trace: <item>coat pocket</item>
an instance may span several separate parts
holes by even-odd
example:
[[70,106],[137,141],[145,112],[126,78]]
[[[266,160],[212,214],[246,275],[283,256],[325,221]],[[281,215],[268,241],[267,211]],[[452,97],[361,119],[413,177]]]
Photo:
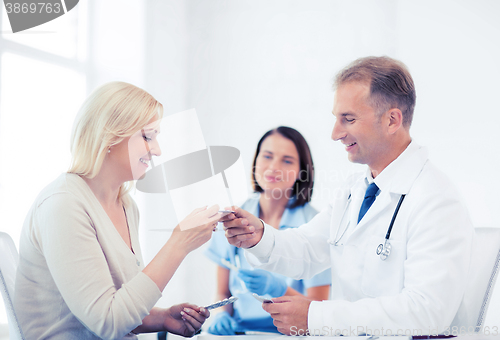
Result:
[[384,244],[385,238],[378,236],[371,237],[364,255],[364,264],[361,287],[362,291],[366,296],[371,297],[389,296],[399,294],[403,288],[404,272],[404,264],[406,253],[403,242],[389,239],[391,250],[389,255],[384,261],[377,253],[377,248],[380,244]]

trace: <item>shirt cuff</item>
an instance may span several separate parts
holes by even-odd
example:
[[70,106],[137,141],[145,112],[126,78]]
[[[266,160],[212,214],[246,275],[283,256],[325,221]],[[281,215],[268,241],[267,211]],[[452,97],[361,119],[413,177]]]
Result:
[[309,307],[308,316],[308,328],[312,334],[316,334],[312,332],[320,332],[321,335],[332,336],[346,335],[349,336],[357,336],[362,335],[364,328],[357,327],[352,325],[352,320],[356,320],[356,316],[354,316],[348,311],[350,310],[349,306],[352,306],[352,302],[344,300],[326,300],[322,301],[312,301]]
[[312,301],[309,306],[307,328],[311,330],[322,329],[323,325],[324,326],[323,322],[322,303],[321,301]]
[[274,248],[275,242],[275,238],[274,231],[277,231],[273,227],[265,223],[264,221],[260,220],[264,226],[263,234],[261,240],[254,246],[245,250],[256,257],[260,263],[267,263]]

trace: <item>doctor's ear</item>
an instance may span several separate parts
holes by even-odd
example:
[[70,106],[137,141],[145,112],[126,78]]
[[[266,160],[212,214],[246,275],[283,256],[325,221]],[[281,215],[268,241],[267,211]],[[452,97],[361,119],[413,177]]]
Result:
[[400,109],[396,108],[391,108],[387,113],[389,121],[388,130],[389,134],[394,134],[398,129],[403,127],[403,115]]

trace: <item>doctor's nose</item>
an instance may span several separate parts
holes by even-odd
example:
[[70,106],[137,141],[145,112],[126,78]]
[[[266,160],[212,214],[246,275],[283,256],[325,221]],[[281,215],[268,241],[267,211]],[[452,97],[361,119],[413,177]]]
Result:
[[337,141],[341,139],[345,138],[347,133],[345,131],[342,127],[338,120],[336,120],[332,131],[331,138],[332,140]]

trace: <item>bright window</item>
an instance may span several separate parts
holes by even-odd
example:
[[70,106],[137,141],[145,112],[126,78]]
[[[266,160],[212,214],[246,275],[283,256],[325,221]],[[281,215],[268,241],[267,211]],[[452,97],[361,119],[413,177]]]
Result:
[[[43,51],[55,54],[63,57],[72,58],[76,57],[78,48],[77,44],[78,26],[78,18],[73,11],[78,11],[79,6],[76,6],[73,10],[59,17],[40,26],[28,30],[15,33],[11,33],[11,29],[8,17],[4,14],[6,20],[2,20],[2,38],[14,42],[28,46]],[[64,27],[63,31],[60,27]]]
[[[11,33],[10,25],[3,5],[1,6],[0,65],[0,213],[2,220],[0,230],[10,234],[17,246],[23,222],[30,207],[40,190],[68,168],[70,159],[69,144],[72,122],[86,94],[86,1],[81,1],[75,8],[66,14],[50,22],[23,32]],[[2,302],[0,310],[0,324],[5,324],[7,321]]]

